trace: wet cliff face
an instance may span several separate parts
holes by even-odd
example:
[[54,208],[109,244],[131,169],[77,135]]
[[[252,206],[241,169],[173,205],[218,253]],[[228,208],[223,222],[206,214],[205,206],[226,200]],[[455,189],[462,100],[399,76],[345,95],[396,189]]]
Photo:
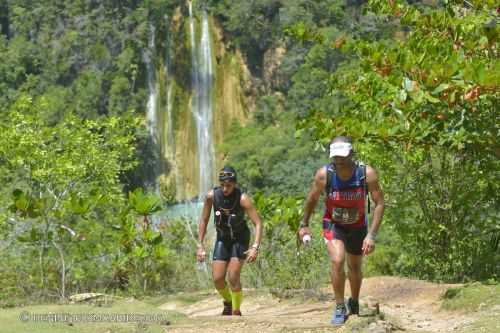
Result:
[[[255,96],[252,92],[252,83],[250,71],[248,69],[241,54],[238,50],[234,51],[227,51],[223,41],[223,31],[216,22],[212,19],[212,33],[214,44],[214,62],[216,65],[216,79],[214,93],[215,104],[214,117],[214,136],[216,147],[222,143],[224,139],[224,135],[234,122],[238,122],[242,124],[246,123],[255,106]],[[217,169],[221,168],[225,162],[223,154],[216,152],[216,165]]]
[[[175,14],[168,22],[167,36],[156,36],[167,41],[157,51],[157,56],[164,58],[157,62],[156,78],[159,92],[157,106],[158,127],[161,156],[160,192],[170,201],[179,201],[193,198],[199,195],[200,180],[197,126],[192,109],[196,96],[192,79],[192,53],[189,16],[187,8],[178,8]],[[224,139],[224,133],[234,121],[245,123],[254,104],[254,98],[247,87],[251,81],[250,74],[239,51],[228,51],[224,43],[223,32],[213,18],[208,17],[211,47],[211,61],[213,69],[211,92],[212,110],[211,130],[215,149],[215,172],[224,164],[223,158],[216,148]],[[201,13],[194,12],[196,44],[200,43]],[[216,181],[214,172],[211,184]]]

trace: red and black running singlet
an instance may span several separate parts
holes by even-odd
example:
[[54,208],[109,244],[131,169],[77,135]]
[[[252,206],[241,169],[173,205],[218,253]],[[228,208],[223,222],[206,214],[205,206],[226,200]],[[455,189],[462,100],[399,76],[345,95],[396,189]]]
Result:
[[327,181],[325,205],[326,207],[323,219],[323,230],[330,230],[333,224],[348,228],[360,228],[367,225],[367,218],[365,209],[366,187],[366,171],[365,166],[356,162],[354,172],[349,180],[343,181],[340,179],[335,171],[335,166],[332,164],[327,165],[327,177],[330,177]]

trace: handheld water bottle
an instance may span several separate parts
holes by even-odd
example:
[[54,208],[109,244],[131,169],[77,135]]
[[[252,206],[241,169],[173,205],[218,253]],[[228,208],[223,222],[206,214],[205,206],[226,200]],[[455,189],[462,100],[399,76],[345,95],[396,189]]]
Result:
[[202,251],[201,254],[203,256],[203,260],[201,261],[197,260],[196,265],[196,269],[201,272],[204,271],[206,271],[205,257],[206,253],[203,249]]
[[303,236],[302,241],[304,245],[305,246],[309,246],[311,241],[312,240],[310,235],[308,234],[307,234]]
[[206,270],[205,263],[204,261],[197,261],[197,270],[200,272],[202,272]]

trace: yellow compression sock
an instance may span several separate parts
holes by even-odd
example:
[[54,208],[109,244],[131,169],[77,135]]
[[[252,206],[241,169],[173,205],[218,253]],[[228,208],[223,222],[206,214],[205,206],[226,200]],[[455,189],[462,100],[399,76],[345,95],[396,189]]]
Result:
[[226,286],[222,289],[217,289],[218,292],[226,302],[232,302],[232,296],[230,291],[227,285],[224,285]]
[[243,295],[241,290],[236,292],[234,291],[233,290],[231,294],[232,296],[232,307],[233,311],[235,310],[239,310],[242,302]]

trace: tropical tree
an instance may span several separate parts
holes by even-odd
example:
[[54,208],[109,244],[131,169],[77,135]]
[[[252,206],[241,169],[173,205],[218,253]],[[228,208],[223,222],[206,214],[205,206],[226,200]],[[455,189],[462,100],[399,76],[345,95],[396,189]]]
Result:
[[[0,167],[2,171],[2,184],[8,184],[2,190],[2,207],[11,207],[3,211],[2,232],[12,246],[19,242],[23,244],[20,248],[38,259],[36,273],[40,277],[35,286],[45,291],[55,286],[49,284],[49,275],[59,270],[59,296],[65,298],[68,280],[78,281],[82,269],[81,259],[102,256],[107,246],[105,238],[110,236],[110,226],[117,217],[117,213],[125,204],[119,179],[120,174],[134,167],[136,163],[133,159],[134,147],[134,133],[138,124],[132,117],[116,118],[104,118],[99,121],[81,119],[70,112],[53,127],[43,115],[49,106],[44,98],[34,100],[27,96],[21,96],[10,109],[3,112],[0,133]],[[27,270],[32,266],[27,262]]]

